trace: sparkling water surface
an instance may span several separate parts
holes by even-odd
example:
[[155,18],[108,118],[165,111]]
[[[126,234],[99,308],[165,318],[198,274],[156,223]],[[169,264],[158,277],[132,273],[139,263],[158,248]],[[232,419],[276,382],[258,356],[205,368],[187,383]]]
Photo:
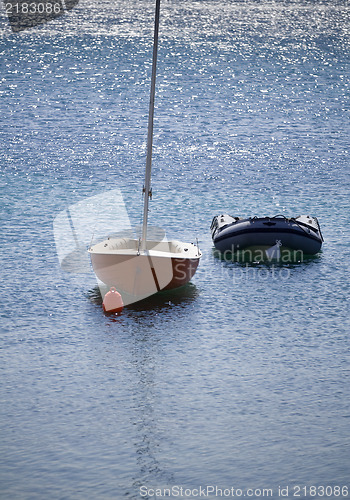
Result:
[[[169,237],[198,242],[204,255],[192,282],[180,290],[161,294],[127,307],[119,317],[104,317],[93,273],[74,275],[62,272],[57,256],[53,230],[54,217],[73,203],[116,188],[122,191],[132,224],[140,225],[153,31],[153,1],[82,1],[68,14],[45,25],[15,34],[10,31],[2,5],[0,100],[1,117],[2,241],[1,332],[1,497],[7,500],[64,499],[181,498],[174,487],[183,487],[182,498],[196,498],[196,489],[210,485],[226,490],[239,487],[247,497],[249,488],[258,489],[251,498],[263,497],[262,488],[273,490],[269,498],[280,499],[279,488],[288,488],[289,499],[299,491],[294,487],[329,486],[327,498],[346,498],[345,488],[339,496],[336,486],[350,487],[349,328],[349,201],[350,7],[347,1],[166,1],[162,2],[157,87],[150,223],[165,228]],[[298,263],[243,263],[220,260],[213,253],[209,227],[213,216],[223,212],[243,216],[311,214],[318,217],[325,240],[321,254]],[[316,497],[308,488],[299,497]],[[220,498],[220,490],[208,495],[201,498]],[[173,488],[171,496],[155,489]]]

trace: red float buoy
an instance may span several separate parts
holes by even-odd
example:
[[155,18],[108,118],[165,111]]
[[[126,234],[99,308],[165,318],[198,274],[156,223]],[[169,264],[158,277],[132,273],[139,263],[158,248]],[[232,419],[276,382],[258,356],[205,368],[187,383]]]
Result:
[[117,291],[115,287],[111,287],[109,291],[110,292],[107,292],[103,300],[102,306],[105,313],[111,314],[114,313],[118,313],[122,312],[124,306],[123,301],[121,295]]

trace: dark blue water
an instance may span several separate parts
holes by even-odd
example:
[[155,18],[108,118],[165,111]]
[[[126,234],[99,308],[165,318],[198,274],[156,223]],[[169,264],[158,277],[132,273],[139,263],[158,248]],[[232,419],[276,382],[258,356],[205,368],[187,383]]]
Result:
[[[73,275],[61,271],[52,230],[55,217],[70,205],[117,187],[123,194],[132,224],[140,224],[152,45],[153,1],[95,3],[85,0],[66,16],[40,27],[12,35],[2,10],[1,55],[1,143],[0,158],[2,187],[1,386],[1,498],[8,500],[53,499],[194,498],[211,498],[239,496],[282,498],[279,488],[291,498],[346,498],[350,474],[349,336],[349,199],[350,9],[347,1],[240,2],[214,1],[163,2],[162,9],[156,106],[151,223],[166,228],[169,236],[191,242],[198,238],[204,256],[191,285],[128,307],[117,319],[104,316],[93,273]],[[246,264],[222,261],[214,257],[209,229],[212,217],[222,211],[241,216],[309,213],[319,218],[325,241],[322,254],[294,264]]]

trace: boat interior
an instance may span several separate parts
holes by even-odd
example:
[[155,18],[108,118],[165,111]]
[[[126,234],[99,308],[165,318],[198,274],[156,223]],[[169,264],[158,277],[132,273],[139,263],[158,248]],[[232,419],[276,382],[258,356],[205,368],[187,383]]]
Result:
[[[197,246],[191,243],[182,243],[176,240],[169,241],[165,239],[161,241],[157,240],[147,240],[146,247],[147,251],[155,251],[169,254],[174,254],[186,256],[194,255],[198,256],[199,251]],[[140,250],[140,240],[133,238],[114,238],[112,237],[100,243],[91,248],[96,248],[100,251],[104,249],[110,251],[129,251],[131,250],[137,252]]]

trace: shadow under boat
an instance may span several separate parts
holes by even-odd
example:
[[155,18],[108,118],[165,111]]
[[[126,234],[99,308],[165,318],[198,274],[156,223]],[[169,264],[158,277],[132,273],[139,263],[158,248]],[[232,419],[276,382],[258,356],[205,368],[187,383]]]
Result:
[[[168,309],[170,305],[184,307],[193,302],[197,299],[199,292],[196,286],[190,282],[178,288],[169,290],[164,290],[139,301],[127,304],[124,308],[125,311],[132,311],[136,312],[149,311],[159,311]],[[101,291],[99,286],[95,286],[94,288],[88,291],[87,296],[92,303],[101,306],[103,301]]]

